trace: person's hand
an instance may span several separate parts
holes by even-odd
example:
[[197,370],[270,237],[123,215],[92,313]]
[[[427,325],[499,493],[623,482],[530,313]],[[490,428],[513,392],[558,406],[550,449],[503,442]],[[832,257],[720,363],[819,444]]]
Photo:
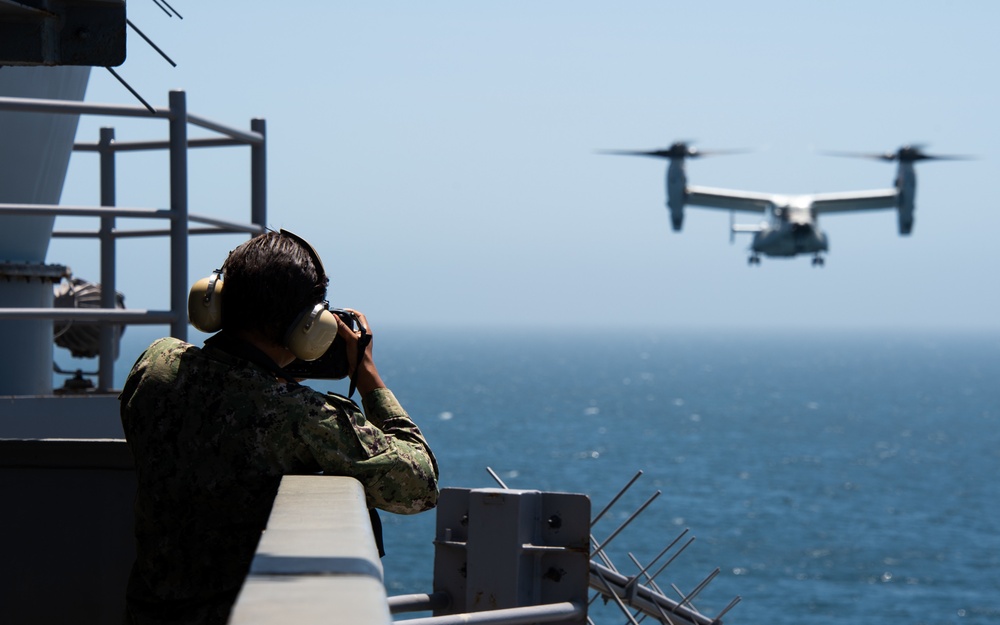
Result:
[[[337,314],[338,328],[338,335],[342,337],[345,342],[350,374],[362,396],[377,388],[386,387],[378,372],[373,359],[373,344],[371,328],[364,314],[352,309],[345,310],[353,314],[360,328],[356,330],[351,329]],[[358,346],[363,334],[368,335],[360,367],[358,361],[359,351]]]

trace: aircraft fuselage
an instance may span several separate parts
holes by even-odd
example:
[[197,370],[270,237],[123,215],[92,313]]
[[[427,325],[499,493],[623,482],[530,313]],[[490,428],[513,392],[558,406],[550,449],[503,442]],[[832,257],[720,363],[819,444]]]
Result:
[[817,226],[808,197],[800,198],[793,197],[784,202],[773,204],[768,211],[768,221],[760,225],[753,238],[751,248],[754,253],[770,256],[789,257],[801,254],[817,254],[828,251],[828,236]]

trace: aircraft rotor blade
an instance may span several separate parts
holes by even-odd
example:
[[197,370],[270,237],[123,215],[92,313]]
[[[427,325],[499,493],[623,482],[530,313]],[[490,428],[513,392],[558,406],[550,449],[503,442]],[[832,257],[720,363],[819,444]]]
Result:
[[666,150],[637,151],[625,150],[599,150],[598,154],[618,155],[641,156],[661,158],[669,159],[675,156]]
[[678,141],[666,148],[642,151],[636,150],[603,150],[598,152],[602,154],[641,156],[669,159],[678,158],[694,158],[704,156],[710,156],[745,153],[751,151],[746,149],[714,150],[700,150],[690,145],[690,142],[684,141]]
[[920,160],[975,160],[976,157],[972,156],[964,155],[923,155]]
[[699,150],[692,148],[695,153],[690,156],[715,156],[722,155],[743,154],[753,152],[749,149],[735,149],[713,150]]
[[831,156],[854,158],[864,158],[890,161],[895,160],[896,157],[894,153],[874,153],[852,152],[830,151],[824,151],[820,154]]
[[969,160],[975,157],[960,155],[940,155],[928,154],[923,151],[924,144],[913,144],[900,147],[895,152],[875,153],[853,152],[825,151],[822,154],[833,156],[867,158],[886,161],[892,161],[911,162],[933,160]]
[[964,155],[942,155],[928,154],[923,151],[924,144],[914,144],[900,147],[894,154],[895,160],[912,162],[916,161],[933,160],[970,160],[972,157]]

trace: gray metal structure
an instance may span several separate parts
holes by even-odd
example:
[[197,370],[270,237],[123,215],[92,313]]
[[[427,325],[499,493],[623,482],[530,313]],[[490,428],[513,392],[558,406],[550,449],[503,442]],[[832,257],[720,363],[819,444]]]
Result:
[[893,152],[872,154],[836,153],[845,156],[857,156],[899,162],[893,188],[864,191],[797,195],[764,193],[689,185],[685,168],[685,159],[737,151],[702,151],[683,142],[676,142],[667,148],[647,151],[607,151],[603,153],[669,159],[665,183],[667,200],[673,231],[682,230],[685,205],[765,214],[766,220],[757,224],[736,224],[731,221],[730,233],[753,233],[748,261],[750,265],[759,264],[761,255],[773,257],[791,257],[801,254],[813,254],[813,266],[821,266],[825,263],[822,254],[829,250],[828,237],[818,226],[819,214],[896,208],[898,215],[898,230],[900,235],[910,235],[914,221],[916,182],[914,162],[926,160],[954,160],[966,157],[927,155],[920,146],[904,146]]
[[[117,141],[113,128],[102,128],[98,142],[74,144],[74,151],[98,153],[100,160],[101,206],[69,206],[52,203],[0,202],[0,218],[13,217],[48,218],[49,228],[56,215],[98,218],[99,228],[92,231],[52,231],[52,237],[93,238],[100,242],[102,302],[101,308],[77,309],[51,307],[51,283],[65,275],[65,267],[44,265],[38,257],[23,262],[0,264],[0,277],[7,276],[7,284],[33,283],[36,292],[49,294],[36,297],[37,306],[11,306],[9,298],[0,298],[0,326],[16,334],[24,333],[24,327],[39,328],[51,344],[53,320],[100,323],[101,327],[101,346],[97,391],[110,391],[113,385],[114,326],[125,324],[169,324],[171,336],[187,339],[186,305],[188,290],[188,237],[193,234],[258,233],[265,229],[267,213],[265,121],[252,119],[250,131],[234,128],[188,113],[184,91],[171,91],[167,108],[156,108],[152,113],[144,107],[85,103],[60,100],[0,97],[0,111],[57,115],[92,115],[151,118],[168,122],[168,139],[159,141]],[[250,222],[238,223],[189,212],[188,196],[188,149],[236,145],[250,146]],[[165,237],[170,239],[170,310],[119,309],[115,305],[116,277],[116,241],[126,237]],[[118,152],[169,150],[170,188],[169,208],[117,207],[115,199],[115,163]],[[23,360],[5,359],[0,380],[0,395],[51,393],[52,350],[22,349]],[[119,229],[117,220],[123,218],[167,221],[167,228]],[[218,137],[188,138],[189,124],[218,133]],[[17,273],[30,273],[29,277],[20,279]]]
[[[266,220],[266,167],[264,121],[253,120],[249,131],[228,127],[188,113],[184,92],[171,92],[168,106],[151,113],[145,108],[80,103],[90,68],[3,68],[0,72],[0,92],[25,97],[0,97],[0,124],[4,139],[0,146],[0,325],[4,356],[0,373],[0,488],[4,493],[4,514],[0,516],[0,545],[6,555],[0,570],[0,604],[9,623],[118,623],[124,608],[124,588],[134,554],[131,526],[135,484],[134,468],[122,434],[113,379],[114,349],[108,348],[116,326],[133,323],[169,325],[173,336],[187,337],[186,311],[188,239],[193,233],[259,233]],[[251,221],[235,223],[190,213],[187,196],[187,150],[218,145],[249,145],[251,154]],[[123,310],[115,306],[116,242],[126,237],[170,237],[170,310]],[[85,392],[53,393],[53,322],[57,320],[99,324],[102,335],[97,389]],[[103,302],[96,308],[53,308],[53,284],[69,273],[66,265],[45,264],[51,236],[96,240],[99,247]],[[117,153],[138,150],[170,150],[170,199],[168,208],[115,207],[115,165]],[[73,143],[79,115],[134,117],[167,124],[166,140],[137,142],[117,141],[112,128],[103,128],[96,143]],[[100,159],[101,206],[67,206],[58,204],[72,150],[97,153]],[[93,230],[52,232],[58,215],[91,217],[99,224]],[[160,227],[123,230],[118,222],[135,219],[165,222]],[[187,136],[191,124],[220,135],[202,139]]]

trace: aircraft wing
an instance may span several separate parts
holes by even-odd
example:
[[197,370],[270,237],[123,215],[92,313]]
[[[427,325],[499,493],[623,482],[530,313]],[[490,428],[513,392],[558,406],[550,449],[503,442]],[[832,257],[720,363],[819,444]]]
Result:
[[815,214],[838,212],[881,209],[896,208],[898,204],[898,193],[896,189],[885,189],[883,190],[816,194],[812,196],[812,207]]
[[775,196],[771,194],[688,185],[686,192],[685,202],[689,205],[728,210],[745,211],[761,213],[765,212],[768,206],[772,206]]

